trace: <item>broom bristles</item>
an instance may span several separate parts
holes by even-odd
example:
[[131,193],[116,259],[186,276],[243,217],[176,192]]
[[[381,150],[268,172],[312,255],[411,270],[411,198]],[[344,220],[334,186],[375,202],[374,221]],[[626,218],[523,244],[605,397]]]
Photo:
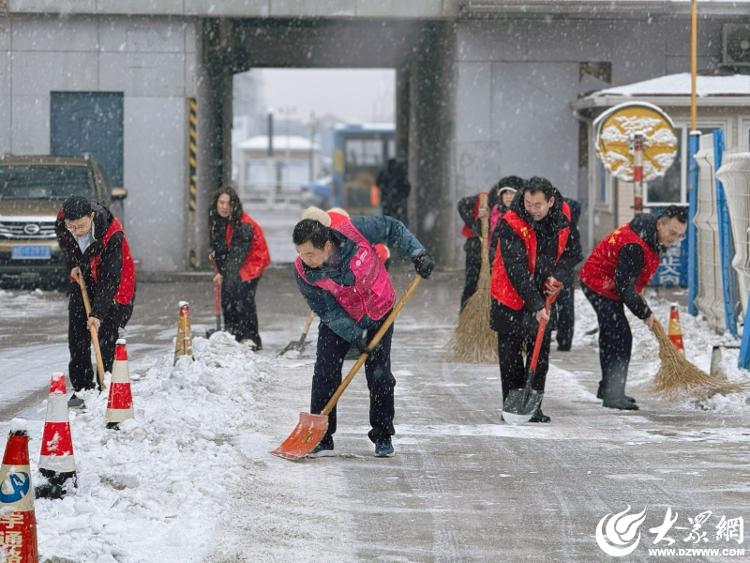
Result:
[[450,344],[450,348],[456,361],[475,363],[484,363],[497,362],[497,335],[490,327],[490,317],[491,299],[489,288],[480,283],[477,290],[466,303],[458,318],[457,324]]
[[748,383],[732,383],[707,374],[686,359],[680,351],[676,349],[665,332],[661,323],[655,321],[653,331],[659,344],[659,354],[661,365],[651,385],[654,392],[666,398],[673,399],[692,397],[704,399],[717,394],[725,394],[743,391],[748,387]]
[[[497,335],[490,327],[490,318],[491,298],[489,289],[490,281],[490,271],[488,245],[488,222],[486,217],[482,219],[481,254],[480,274],[477,289],[473,295],[467,300],[459,316],[449,347],[456,361],[476,363],[498,362],[497,349]],[[487,194],[483,193],[480,197],[480,207],[487,208]]]

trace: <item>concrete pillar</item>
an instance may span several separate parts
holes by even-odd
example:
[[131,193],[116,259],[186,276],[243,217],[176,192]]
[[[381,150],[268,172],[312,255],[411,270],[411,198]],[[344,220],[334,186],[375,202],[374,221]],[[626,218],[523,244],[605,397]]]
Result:
[[436,259],[440,267],[454,267],[456,260],[453,241],[457,232],[451,151],[453,130],[452,100],[454,95],[454,33],[450,25],[435,23],[424,28],[416,55],[409,63],[409,165],[410,177],[413,181],[413,204],[416,209],[416,219],[411,226],[415,233]]
[[223,185],[229,185],[231,178],[232,81],[230,66],[210,48],[214,29],[210,22],[205,22],[202,28],[202,36],[199,40],[200,44],[199,68],[197,73],[198,131],[198,208],[195,214],[195,224],[189,227],[188,241],[197,252],[197,267],[207,267],[208,243],[208,207],[215,191]]

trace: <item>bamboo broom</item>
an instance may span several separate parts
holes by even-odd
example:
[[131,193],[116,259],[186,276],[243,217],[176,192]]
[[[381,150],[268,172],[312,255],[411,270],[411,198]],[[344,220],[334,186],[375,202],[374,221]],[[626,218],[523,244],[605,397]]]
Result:
[[700,398],[707,398],[716,394],[725,394],[743,391],[748,388],[748,383],[732,383],[707,374],[686,359],[682,353],[673,345],[660,322],[655,320],[653,330],[659,344],[660,369],[655,376],[651,386],[652,390],[659,395],[669,399],[675,399],[691,397]]
[[[490,311],[491,307],[490,284],[490,272],[488,238],[489,234],[488,217],[482,217],[481,222],[481,264],[477,290],[467,301],[459,316],[449,347],[453,354],[455,361],[474,363],[493,363],[498,361],[497,352],[497,335],[490,327]],[[487,193],[480,193],[480,209],[487,209]]]

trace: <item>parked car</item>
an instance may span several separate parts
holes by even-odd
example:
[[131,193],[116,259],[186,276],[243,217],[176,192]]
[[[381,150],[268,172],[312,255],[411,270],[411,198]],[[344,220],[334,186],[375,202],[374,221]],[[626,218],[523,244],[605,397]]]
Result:
[[56,215],[64,200],[73,195],[82,195],[109,206],[113,200],[122,200],[128,194],[124,188],[110,189],[95,159],[89,155],[78,157],[4,155],[0,159],[0,282],[14,280],[25,284],[29,282],[51,287],[59,286],[66,278],[68,273],[55,234]]

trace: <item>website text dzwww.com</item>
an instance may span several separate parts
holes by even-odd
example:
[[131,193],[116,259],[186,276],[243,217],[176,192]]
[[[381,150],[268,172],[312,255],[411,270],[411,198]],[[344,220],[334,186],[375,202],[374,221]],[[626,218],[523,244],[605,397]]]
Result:
[[713,556],[744,557],[746,552],[744,548],[659,548],[648,548],[649,556],[661,556],[665,557],[674,556],[687,556],[691,557],[702,556]]

